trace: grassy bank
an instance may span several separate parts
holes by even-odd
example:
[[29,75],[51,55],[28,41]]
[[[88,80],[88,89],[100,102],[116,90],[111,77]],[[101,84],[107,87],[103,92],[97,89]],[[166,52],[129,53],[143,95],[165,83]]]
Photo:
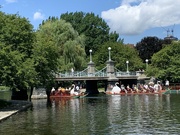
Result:
[[0,91],[6,91],[10,89],[9,87],[4,86],[0,86]]

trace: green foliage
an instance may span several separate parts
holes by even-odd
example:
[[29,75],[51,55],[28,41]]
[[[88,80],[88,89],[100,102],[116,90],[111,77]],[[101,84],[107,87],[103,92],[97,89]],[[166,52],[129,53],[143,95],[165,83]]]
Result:
[[154,54],[152,58],[152,62],[149,68],[147,73],[151,76],[155,76],[156,77],[164,80],[167,79],[173,82],[179,82],[180,78],[180,46],[180,42],[172,42],[171,44],[166,46],[161,50],[155,54]]
[[[46,73],[62,71],[70,71],[71,68],[74,68],[75,70],[79,70],[84,68],[85,59],[84,42],[84,38],[83,36],[79,36],[78,34],[73,28],[70,23],[66,23],[64,20],[60,20],[57,19],[53,20],[48,20],[42,25],[40,27],[36,34],[37,34],[37,41],[35,46],[34,51],[35,56],[34,57],[36,62],[37,68],[41,71],[37,71],[42,74]],[[45,67],[41,70],[40,67]],[[51,74],[52,78],[53,74]],[[47,76],[44,78],[48,78]]]
[[12,88],[25,89],[31,86],[31,84],[32,84],[36,83],[35,79],[36,77],[36,73],[34,67],[34,63],[31,57],[33,45],[34,37],[35,36],[33,32],[32,26],[27,19],[23,18],[18,15],[15,14],[11,15],[0,12],[0,63],[1,67],[0,72],[0,77],[1,75],[0,81],[2,85],[8,86]]
[[143,60],[144,63],[146,59],[149,59],[150,60],[154,53],[155,53],[162,49],[163,40],[160,39],[156,37],[146,37],[144,38],[139,42],[136,44],[136,49],[138,50],[140,58]]
[[122,71],[126,71],[126,62],[128,59],[129,63],[129,70],[132,71],[136,71],[144,68],[144,64],[143,64],[141,59],[140,59],[136,50],[136,49],[133,48],[122,44],[123,43],[112,42],[108,42],[102,45],[100,49],[96,51],[93,57],[93,59],[95,63],[99,70],[106,66],[106,62],[109,58],[109,54],[108,47],[111,47],[111,52],[110,50],[111,58],[112,60],[116,62],[115,65],[116,68]]
[[0,92],[1,90],[6,91],[10,90],[10,88],[6,86],[0,86]]
[[[104,43],[110,41],[114,42],[118,41],[119,35],[115,32],[110,33],[110,29],[106,22],[101,18],[93,13],[88,13],[78,12],[72,13],[72,12],[70,13],[66,13],[61,15],[60,18],[67,21],[67,22],[71,23],[71,24],[76,31],[81,35],[81,34],[85,35],[86,39],[85,40],[85,49],[86,55],[89,55],[89,49],[96,50]],[[119,41],[121,41],[120,39]]]
[[32,47],[34,36],[35,36],[33,31],[33,27],[26,18],[23,18],[16,14],[9,14],[7,15],[1,12],[0,13],[0,42],[4,43],[4,44],[9,46],[10,44],[12,50],[16,50],[20,52],[21,53],[25,52],[24,54],[28,56],[29,58],[32,53]]

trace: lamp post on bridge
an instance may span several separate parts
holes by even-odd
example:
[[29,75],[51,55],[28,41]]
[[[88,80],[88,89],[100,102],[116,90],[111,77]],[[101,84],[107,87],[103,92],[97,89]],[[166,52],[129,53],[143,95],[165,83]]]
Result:
[[129,71],[129,66],[128,68],[129,61],[128,60],[126,61],[127,67],[127,74]]
[[112,60],[111,59],[111,54],[110,50],[111,52],[111,47],[108,47],[109,55],[109,60],[107,60],[106,65],[107,63],[106,67],[106,71],[108,79],[107,82],[108,80],[107,84],[107,88],[106,86],[105,91],[108,90],[109,91],[110,90],[111,92],[112,88],[111,86],[115,84],[115,83],[119,81],[119,80],[116,76],[115,68],[114,63],[116,63]]
[[147,59],[145,60],[146,64],[146,71],[148,68],[148,61],[150,60]]
[[111,57],[110,50],[111,52],[111,47],[108,47],[109,53],[109,61],[111,61]]
[[91,52],[92,54],[92,49],[89,50],[90,56],[90,62],[88,64],[88,76],[94,76],[95,74],[94,75],[95,71],[95,65],[93,61],[92,63],[92,57]]
[[89,50],[90,54],[90,64],[92,61],[92,55],[91,57],[92,50],[91,49]]

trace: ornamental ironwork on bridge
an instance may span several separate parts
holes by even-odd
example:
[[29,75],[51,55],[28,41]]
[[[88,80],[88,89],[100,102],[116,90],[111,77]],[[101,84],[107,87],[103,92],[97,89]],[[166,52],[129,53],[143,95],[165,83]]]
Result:
[[92,55],[91,57],[92,50],[89,50],[90,54],[90,61],[87,68],[81,71],[74,71],[72,67],[72,69],[71,72],[59,73],[58,72],[55,76],[55,79],[58,81],[75,80],[100,80],[117,81],[123,79],[135,79],[137,80],[144,79],[148,78],[144,75],[144,72],[135,71],[133,72],[129,71],[128,65],[129,63],[129,61],[126,61],[127,67],[127,71],[125,72],[121,71],[116,68],[115,69],[114,63],[116,63],[112,60],[111,59],[111,55],[110,50],[111,52],[111,47],[108,47],[109,54],[109,58],[106,63],[106,66],[100,70],[97,70],[93,61],[92,60]]

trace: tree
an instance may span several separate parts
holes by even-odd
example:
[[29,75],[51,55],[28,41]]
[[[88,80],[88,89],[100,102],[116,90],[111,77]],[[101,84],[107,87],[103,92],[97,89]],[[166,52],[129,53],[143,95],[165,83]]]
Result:
[[93,59],[98,69],[101,69],[106,66],[106,61],[107,61],[109,56],[108,53],[108,47],[111,47],[111,58],[114,62],[115,60],[115,67],[120,70],[122,71],[126,71],[126,62],[128,59],[129,63],[129,70],[132,71],[136,71],[144,68],[144,65],[138,55],[137,50],[133,48],[122,44],[123,43],[111,42],[106,42],[108,43],[104,43],[103,46],[96,51],[94,52]]
[[149,59],[150,60],[154,53],[155,53],[161,50],[162,48],[163,40],[160,39],[156,37],[146,37],[144,38],[139,42],[136,44],[136,49],[138,50],[140,58],[143,60],[144,63],[146,59]]
[[178,41],[179,42],[175,41],[177,42],[173,42],[169,45],[167,45],[161,50],[155,54],[154,54],[152,58],[152,62],[149,68],[148,67],[148,72],[147,72],[149,76],[155,76],[155,77],[163,80],[167,79],[171,81],[172,82],[179,82],[180,78],[180,52],[180,42]]
[[32,53],[33,44],[35,37],[33,29],[33,27],[27,19],[23,17],[21,17],[17,14],[9,14],[7,15],[2,12],[0,12],[1,20],[0,29],[0,41],[6,45],[11,45],[11,49],[13,50],[17,50],[21,53],[23,53],[27,56],[25,57],[30,57],[30,56]]
[[34,53],[33,57],[35,61],[35,67],[38,74],[38,80],[40,80],[42,86],[46,87],[48,97],[50,94],[50,89],[54,83],[54,76],[56,73],[70,71],[71,67],[72,68],[76,70],[80,70],[84,68],[85,58],[84,42],[84,38],[83,36],[79,36],[78,34],[73,28],[70,23],[68,23],[63,20],[60,20],[57,19],[53,20],[49,20],[45,21],[43,25],[41,25],[36,33],[36,42],[34,46]]
[[35,81],[36,75],[37,75],[34,67],[34,63],[31,57],[33,45],[34,37],[33,27],[26,18],[23,18],[16,14],[6,14],[0,11],[0,66],[1,64],[0,74],[1,78],[0,79],[2,85],[4,85],[9,86],[12,90],[12,99],[27,99],[27,90],[31,85],[32,84],[36,83]]
[[50,81],[54,79],[54,73],[56,73],[60,71],[62,72],[70,71],[71,68],[75,68],[73,69],[78,70],[83,69],[85,61],[84,39],[83,37],[78,35],[78,34],[73,28],[70,23],[67,23],[63,20],[48,20],[44,22],[44,24],[40,26],[37,32],[36,31],[37,40],[34,47],[34,56],[36,68],[38,75],[42,78],[38,78],[42,81],[42,85],[47,85]]
[[[85,49],[86,55],[89,55],[89,49],[96,50],[104,43],[108,41],[117,42],[119,37],[119,35],[115,32],[111,32],[110,34],[110,29],[106,22],[101,18],[97,15],[96,17],[94,13],[88,13],[78,12],[72,13],[66,13],[61,15],[60,18],[70,23],[77,32],[81,35],[81,34],[85,35],[86,39],[85,40]],[[123,41],[121,40],[119,40],[119,41]]]

